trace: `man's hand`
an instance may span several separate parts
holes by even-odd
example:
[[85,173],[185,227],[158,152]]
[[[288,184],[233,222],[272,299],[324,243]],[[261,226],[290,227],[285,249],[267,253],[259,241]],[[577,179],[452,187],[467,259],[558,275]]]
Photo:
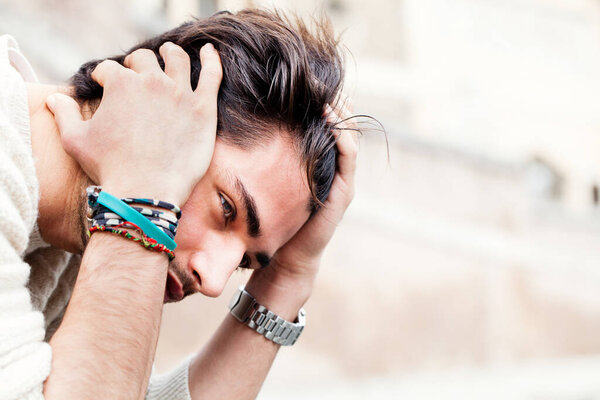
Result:
[[219,55],[211,44],[205,45],[200,52],[202,68],[197,89],[192,91],[190,83],[190,60],[186,52],[175,44],[167,42],[159,50],[165,64],[165,72],[161,70],[154,52],[147,49],[136,50],[125,58],[124,67],[112,60],[104,60],[93,70],[92,77],[105,89],[101,103],[91,119],[83,121],[78,105],[73,99],[63,95],[50,96],[47,102],[56,119],[65,151],[76,160],[90,178],[118,197],[152,197],[182,205],[210,165],[215,142],[217,121],[217,95],[222,75],[222,70]]
[[333,132],[337,139],[336,144],[338,150],[337,169],[329,195],[322,208],[281,248],[275,253],[271,267],[253,272],[257,277],[264,278],[279,286],[287,286],[304,291],[307,298],[310,293],[313,281],[318,271],[321,255],[354,196],[354,179],[358,146],[358,135],[355,122],[347,120],[353,115],[349,98],[333,111],[328,104],[326,112],[329,124],[336,124]]

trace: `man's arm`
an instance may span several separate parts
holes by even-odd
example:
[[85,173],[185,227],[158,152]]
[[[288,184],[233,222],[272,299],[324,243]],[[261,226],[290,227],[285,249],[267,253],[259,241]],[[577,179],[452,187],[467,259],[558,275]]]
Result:
[[133,399],[143,398],[154,354],[159,329],[168,260],[164,254],[151,252],[136,243],[108,233],[93,234],[83,256],[77,281],[64,320],[50,342],[53,350],[52,372],[46,382],[44,392],[46,399],[122,398]]
[[[190,392],[193,400],[208,399],[255,399],[265,379],[280,346],[269,340],[228,314],[208,344],[191,362],[189,373]],[[281,285],[254,274],[245,287],[259,303],[288,321],[293,321],[309,296],[312,282],[304,284],[296,281],[292,288],[282,282]]]
[[[91,74],[104,88],[102,102],[90,121],[83,121],[75,101],[63,95],[49,100],[48,104],[55,116],[64,149],[94,181],[102,184],[105,191],[117,197],[148,197],[182,205],[194,186],[204,174],[212,156],[216,134],[217,95],[222,73],[219,56],[211,45],[204,46],[199,54],[203,65],[196,91],[191,90],[189,56],[179,47],[167,42],[160,49],[166,72],[161,71],[154,52],[146,49],[137,50],[125,58],[126,69],[113,61],[103,61]],[[52,338],[53,358],[52,370],[44,388],[46,399],[138,399],[144,397],[154,355],[164,294],[168,261],[166,255],[148,251],[138,244],[108,233],[94,233],[86,247],[76,284],[62,324]]]
[[[262,305],[288,321],[293,321],[310,295],[319,266],[322,253],[342,218],[354,195],[354,177],[358,147],[357,126],[350,120],[352,113],[346,100],[334,111],[328,106],[326,112],[329,124],[337,127],[332,131],[337,140],[337,169],[330,193],[323,207],[274,255],[272,265],[264,269],[254,271],[246,286],[247,291]],[[193,400],[210,399],[255,399],[280,347],[228,314],[209,343],[193,360],[189,370],[189,386]]]

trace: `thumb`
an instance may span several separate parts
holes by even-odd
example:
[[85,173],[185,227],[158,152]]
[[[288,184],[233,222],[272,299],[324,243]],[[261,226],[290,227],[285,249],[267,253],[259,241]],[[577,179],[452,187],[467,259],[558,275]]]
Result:
[[63,94],[57,93],[46,97],[46,105],[53,114],[60,134],[63,147],[67,153],[76,158],[82,134],[87,130],[87,124],[83,119],[78,103],[72,98]]

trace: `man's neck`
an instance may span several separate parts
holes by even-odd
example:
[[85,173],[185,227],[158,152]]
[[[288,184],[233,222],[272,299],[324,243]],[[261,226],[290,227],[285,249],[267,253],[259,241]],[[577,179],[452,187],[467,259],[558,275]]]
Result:
[[68,93],[69,88],[65,87],[36,84],[27,84],[30,120],[32,148],[40,191],[39,212],[37,222],[42,238],[51,245],[73,253],[83,253],[82,225],[85,215],[83,211],[85,206],[84,189],[90,182],[75,160],[68,155],[64,150],[61,143],[59,131],[52,114],[45,105],[45,98],[55,92]]

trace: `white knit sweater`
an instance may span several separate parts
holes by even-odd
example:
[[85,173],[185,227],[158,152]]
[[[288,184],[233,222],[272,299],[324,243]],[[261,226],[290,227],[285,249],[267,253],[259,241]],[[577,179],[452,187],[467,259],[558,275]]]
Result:
[[[50,373],[52,352],[48,341],[60,324],[75,282],[81,258],[51,246],[42,239],[37,228],[39,189],[32,152],[28,105],[25,81],[38,82],[34,71],[21,53],[15,40],[9,35],[0,36],[0,400],[27,399],[43,399],[43,383]],[[189,400],[188,377],[189,358],[169,374],[151,378],[146,399],[151,400],[166,399]]]

